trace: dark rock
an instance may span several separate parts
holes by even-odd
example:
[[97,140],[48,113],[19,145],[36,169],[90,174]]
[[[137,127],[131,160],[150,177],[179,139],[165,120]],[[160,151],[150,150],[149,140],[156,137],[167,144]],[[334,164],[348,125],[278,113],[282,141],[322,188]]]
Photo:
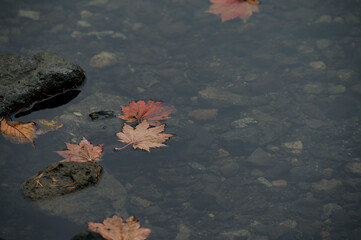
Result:
[[321,212],[322,203],[320,200],[313,198],[302,198],[304,199],[299,199],[293,202],[291,205],[292,212],[296,213],[298,215],[303,218],[308,219],[319,219]]
[[290,176],[292,180],[297,181],[313,181],[320,180],[322,176],[322,174],[317,171],[316,170],[306,166],[299,166],[292,168],[290,171]]
[[237,174],[239,169],[239,165],[234,161],[232,161],[226,164],[221,167],[220,168],[221,173],[226,177],[230,177],[235,175]]
[[245,160],[255,166],[267,167],[268,166],[273,166],[275,162],[274,159],[270,158],[266,152],[262,149],[260,148],[258,148]]
[[6,115],[10,111],[15,112],[20,109],[29,107],[34,103],[49,98],[49,97],[81,85],[85,79],[84,71],[77,65],[69,62],[54,53],[44,52],[32,56],[10,55],[0,55],[0,116]]
[[357,221],[353,220],[347,213],[346,211],[341,209],[337,211],[332,214],[331,219],[337,229],[342,230],[348,229],[350,230],[356,228],[358,225]]
[[88,231],[84,232],[82,232],[76,235],[71,239],[73,240],[105,240],[99,233]]
[[98,183],[102,170],[102,166],[89,162],[57,162],[50,165],[44,170],[40,171],[37,175],[27,180],[22,188],[25,196],[32,200],[36,200],[50,198],[67,194],[87,187],[90,185]]
[[93,120],[99,120],[115,117],[114,111],[97,111],[99,112],[94,112],[89,114],[89,117]]
[[195,193],[193,194],[192,194],[190,198],[189,198],[192,205],[195,208],[202,211],[203,210],[210,209],[214,208],[217,204],[216,202],[216,198],[212,195],[205,193]]
[[278,163],[271,168],[266,170],[264,173],[264,176],[271,179],[284,178],[288,175],[289,171],[291,168],[291,164],[287,162],[281,162],[279,163]]

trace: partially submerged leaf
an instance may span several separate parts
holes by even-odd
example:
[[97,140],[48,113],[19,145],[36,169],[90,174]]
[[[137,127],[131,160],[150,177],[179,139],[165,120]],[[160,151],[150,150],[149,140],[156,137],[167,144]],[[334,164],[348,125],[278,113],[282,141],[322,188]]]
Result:
[[68,150],[60,151],[56,151],[59,155],[63,156],[65,159],[60,162],[67,162],[71,161],[78,162],[89,162],[87,161],[93,162],[102,161],[101,157],[103,153],[102,148],[103,144],[97,145],[99,146],[94,146],[88,141],[83,137],[83,138],[79,144],[74,144],[66,143]]
[[14,143],[20,144],[30,142],[34,147],[34,138],[36,138],[35,131],[35,123],[33,122],[25,123],[21,123],[13,121],[7,121],[5,117],[1,122],[0,131],[6,139]]
[[245,22],[247,21],[249,17],[253,14],[253,12],[259,12],[259,8],[255,5],[260,3],[258,2],[260,1],[252,0],[211,0],[209,1],[213,3],[210,7],[206,12],[214,14],[220,14],[221,16],[222,22],[223,22],[239,17]]
[[36,135],[41,135],[51,131],[54,131],[62,127],[64,125],[57,120],[50,120],[50,121],[45,119],[41,119],[36,121],[37,125]]
[[157,102],[150,100],[146,103],[142,100],[136,102],[132,100],[128,106],[121,106],[124,115],[118,116],[117,117],[122,119],[128,122],[133,122],[147,120],[150,125],[160,125],[159,121],[164,120],[170,118],[167,116],[173,112],[173,108],[166,106],[162,106],[162,102]]
[[151,230],[147,228],[140,228],[140,224],[138,220],[133,216],[128,218],[124,224],[123,219],[114,215],[112,218],[106,218],[103,223],[99,223],[89,222],[88,225],[89,230],[99,233],[104,238],[108,240],[145,240],[148,236],[150,234]]
[[122,131],[116,134],[120,141],[128,144],[122,148],[115,148],[115,150],[119,150],[133,143],[133,149],[139,148],[149,152],[151,147],[152,148],[167,146],[162,143],[175,134],[169,134],[163,133],[165,126],[165,124],[160,125],[155,127],[150,127],[149,121],[143,121],[138,125],[134,128],[129,125],[124,124]]

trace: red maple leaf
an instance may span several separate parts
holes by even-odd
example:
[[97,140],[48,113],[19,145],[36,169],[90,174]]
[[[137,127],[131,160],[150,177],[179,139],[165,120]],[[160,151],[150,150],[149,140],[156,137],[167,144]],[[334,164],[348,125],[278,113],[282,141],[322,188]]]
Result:
[[246,22],[253,12],[259,12],[259,8],[255,5],[260,3],[258,2],[260,1],[252,0],[209,0],[214,4],[210,6],[210,7],[206,12],[212,13],[215,14],[220,14],[221,16],[222,22],[223,22],[239,17],[245,22]]
[[167,116],[173,112],[173,108],[166,106],[162,106],[162,102],[157,102],[150,100],[146,103],[142,100],[136,102],[132,100],[128,106],[121,106],[124,115],[118,116],[117,117],[122,119],[128,122],[133,122],[147,120],[149,124],[154,126],[160,124],[159,121],[164,120],[170,118]]

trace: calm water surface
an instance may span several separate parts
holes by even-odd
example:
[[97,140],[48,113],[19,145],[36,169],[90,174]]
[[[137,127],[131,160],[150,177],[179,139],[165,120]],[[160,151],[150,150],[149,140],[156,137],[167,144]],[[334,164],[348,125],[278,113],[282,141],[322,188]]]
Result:
[[[35,149],[29,144],[17,145],[0,138],[1,191],[0,206],[0,237],[7,240],[24,239],[70,239],[76,234],[87,230],[86,221],[100,221],[115,214],[124,217],[135,215],[144,227],[153,229],[149,239],[349,239],[357,239],[361,233],[361,181],[360,136],[361,84],[360,80],[361,52],[361,0],[302,1],[290,0],[262,1],[259,12],[253,14],[245,25],[240,18],[222,23],[219,16],[204,12],[211,6],[208,0],[169,0],[147,1],[114,0],[70,1],[24,1],[0,0],[0,53],[29,55],[44,51],[50,51],[78,64],[86,71],[87,81],[76,98],[61,106],[41,110],[13,119],[23,122],[45,119],[56,119],[65,125],[60,129],[37,137]],[[23,198],[21,190],[24,182],[46,166],[62,159],[54,151],[63,150],[66,142],[78,143],[83,136],[95,145],[104,143],[104,155],[101,164],[106,172],[100,184],[73,197],[36,203]],[[177,134],[167,142],[168,148],[152,149],[150,153],[129,148],[115,153],[112,148],[123,146],[114,135],[121,130],[122,122],[118,117],[92,121],[88,116],[92,112],[103,110],[112,111],[117,115],[121,114],[120,106],[139,99],[163,101],[165,105],[173,106],[175,111],[167,121],[166,132]],[[109,62],[97,62],[95,55],[108,56]],[[96,189],[104,189],[100,194],[91,194]]]

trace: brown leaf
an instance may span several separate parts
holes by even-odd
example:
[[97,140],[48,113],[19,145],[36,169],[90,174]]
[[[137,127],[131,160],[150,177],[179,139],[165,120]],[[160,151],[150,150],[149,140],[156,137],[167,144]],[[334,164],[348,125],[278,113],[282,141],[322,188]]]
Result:
[[150,229],[146,228],[141,228],[138,220],[133,216],[128,218],[124,224],[123,219],[116,216],[111,217],[113,218],[106,218],[103,223],[99,223],[89,222],[87,227],[92,231],[97,232],[102,235],[102,237],[108,240],[143,240],[147,238],[151,231]]
[[117,117],[122,119],[127,122],[131,122],[147,120],[150,125],[154,126],[160,124],[159,121],[164,120],[170,118],[167,116],[173,112],[173,108],[166,106],[162,106],[162,102],[157,102],[150,100],[146,103],[142,100],[136,102],[134,101],[130,102],[129,106],[121,106],[124,115],[118,116]]
[[20,144],[24,143],[29,142],[34,146],[34,138],[36,138],[35,131],[35,123],[33,122],[25,123],[21,123],[13,121],[8,122],[5,117],[1,122],[0,131],[7,140],[14,143]]
[[259,12],[259,8],[255,5],[260,3],[258,2],[260,1],[252,0],[211,0],[209,1],[213,3],[210,7],[206,12],[212,13],[215,14],[220,14],[221,16],[222,22],[223,22],[239,17],[245,22],[247,21],[249,17],[253,14],[253,12]]
[[149,152],[151,147],[152,148],[167,146],[162,143],[175,134],[170,134],[162,133],[164,130],[165,124],[160,125],[155,127],[150,127],[149,121],[143,121],[138,125],[134,128],[129,125],[124,124],[122,131],[116,134],[120,141],[128,144],[121,148],[115,148],[115,150],[120,150],[133,143],[133,149],[139,148]]
[[67,162],[71,161],[76,162],[89,162],[87,161],[94,162],[101,161],[101,157],[103,153],[102,148],[103,144],[96,146],[93,145],[83,137],[83,138],[79,144],[74,144],[66,143],[68,150],[60,151],[56,151],[59,155],[63,156],[65,159],[60,162]]

